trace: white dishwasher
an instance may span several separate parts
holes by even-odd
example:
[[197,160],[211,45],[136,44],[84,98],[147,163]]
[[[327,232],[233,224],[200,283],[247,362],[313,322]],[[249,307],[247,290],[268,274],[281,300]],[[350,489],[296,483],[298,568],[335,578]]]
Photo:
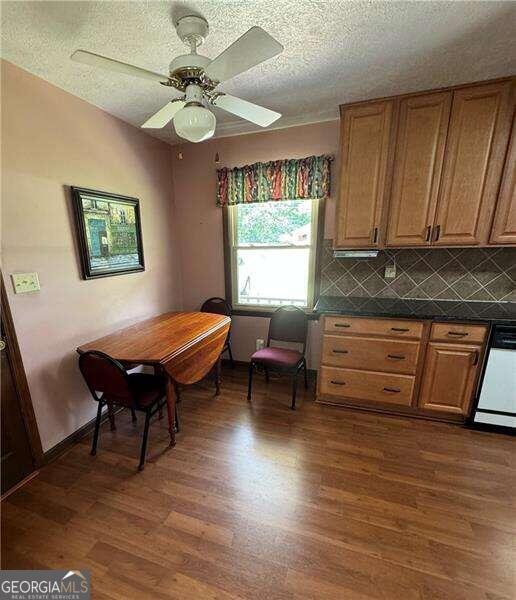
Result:
[[494,325],[490,338],[487,358],[478,396],[478,403],[473,415],[472,424],[479,426],[485,425],[509,432],[516,431],[516,324],[504,325]]

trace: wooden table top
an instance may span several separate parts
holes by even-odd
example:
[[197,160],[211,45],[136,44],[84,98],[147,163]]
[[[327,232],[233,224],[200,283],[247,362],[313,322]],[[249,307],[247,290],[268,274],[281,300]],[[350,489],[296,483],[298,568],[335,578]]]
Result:
[[194,312],[169,312],[150,318],[78,347],[77,352],[81,353],[91,350],[101,351],[118,360],[143,364],[164,364],[230,322],[229,316],[208,313]]

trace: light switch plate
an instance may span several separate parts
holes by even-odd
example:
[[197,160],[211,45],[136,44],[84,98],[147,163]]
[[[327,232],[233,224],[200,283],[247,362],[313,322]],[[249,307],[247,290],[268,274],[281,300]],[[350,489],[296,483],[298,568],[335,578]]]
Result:
[[386,279],[392,279],[396,277],[396,265],[394,264],[392,265],[388,265],[385,267],[385,271],[384,276]]
[[40,290],[40,285],[38,275],[36,272],[31,272],[29,273],[19,273],[11,274],[12,284],[13,282],[14,291],[16,294],[31,293],[36,292]]

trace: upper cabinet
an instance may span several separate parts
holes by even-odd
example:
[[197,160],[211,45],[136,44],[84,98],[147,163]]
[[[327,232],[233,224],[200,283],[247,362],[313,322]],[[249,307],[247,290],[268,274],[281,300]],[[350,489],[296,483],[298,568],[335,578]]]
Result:
[[516,114],[513,119],[512,134],[509,149],[507,154],[498,203],[491,234],[490,242],[496,244],[516,244]]
[[409,247],[420,246],[485,246],[489,244],[516,244],[516,225],[515,172],[516,150],[514,140],[508,153],[507,148],[514,110],[514,78],[429,93],[408,95],[375,102],[368,102],[341,107],[341,167],[340,194],[337,200],[335,248]]
[[335,245],[339,247],[378,247],[380,242],[381,229],[385,205],[394,101],[383,101],[351,106],[341,111],[341,159],[340,192],[337,204]]
[[406,98],[400,101],[400,111],[388,225],[387,244],[393,246],[417,246],[430,244],[436,209],[452,98],[452,92],[444,92]]
[[488,242],[492,218],[498,193],[512,115],[510,109],[511,82],[474,86],[458,90],[454,94],[435,228],[434,243],[438,245],[484,245]]

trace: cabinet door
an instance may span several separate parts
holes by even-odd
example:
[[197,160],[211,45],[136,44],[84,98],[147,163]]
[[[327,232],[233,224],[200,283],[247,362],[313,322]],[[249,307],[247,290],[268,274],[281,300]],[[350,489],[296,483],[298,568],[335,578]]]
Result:
[[511,82],[503,82],[460,89],[454,93],[441,187],[439,196],[434,234],[434,245],[482,245],[488,242],[493,212],[501,176],[512,115],[510,109]]
[[424,373],[419,400],[419,406],[426,410],[457,414],[464,416],[468,415],[480,360],[481,346],[428,342]]
[[387,196],[387,181],[394,101],[381,101],[342,109],[341,120],[341,163],[340,190],[336,212],[336,230],[335,247],[379,247],[382,233],[380,230],[384,208],[384,203]]
[[395,246],[411,245],[409,246],[429,245],[434,221],[450,113],[452,92],[443,92],[407,98],[401,101],[389,216],[387,244]]
[[494,244],[516,244],[516,114],[513,121],[512,135],[509,149],[507,154],[502,182],[490,240]]

